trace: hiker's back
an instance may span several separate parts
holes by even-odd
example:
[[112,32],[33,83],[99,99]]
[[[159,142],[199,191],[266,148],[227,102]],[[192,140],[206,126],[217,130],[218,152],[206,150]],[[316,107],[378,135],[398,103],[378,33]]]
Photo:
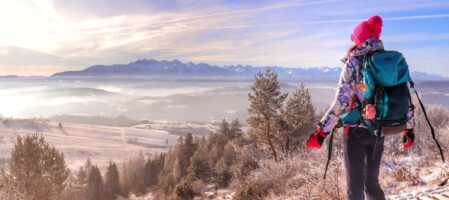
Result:
[[376,127],[382,129],[386,135],[393,134],[402,133],[406,126],[406,124],[409,119],[408,113],[414,109],[409,89],[409,84],[412,81],[410,75],[408,66],[402,54],[396,51],[385,51],[381,50],[367,54],[363,60],[363,83],[366,89],[364,93],[365,101],[361,104],[365,105],[374,105],[376,109],[376,115],[375,119],[364,119],[362,122],[368,124],[372,128]]

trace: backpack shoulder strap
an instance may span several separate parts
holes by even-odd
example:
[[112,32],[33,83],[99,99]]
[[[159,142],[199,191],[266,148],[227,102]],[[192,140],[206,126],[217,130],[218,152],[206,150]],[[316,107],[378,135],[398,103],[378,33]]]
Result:
[[[409,100],[409,105],[410,109],[414,112],[415,108],[415,106],[412,99],[411,92],[408,86],[407,89],[408,90],[407,93]],[[410,88],[414,87],[414,84],[411,80],[409,83],[408,81]]]
[[439,150],[441,158],[442,158],[443,162],[445,162],[445,160],[444,156],[443,151],[437,139],[436,138],[435,131],[432,125],[431,124],[426,112],[425,108],[419,96],[417,91],[414,86],[414,83],[412,82],[410,82],[410,86],[414,91],[418,100],[419,103],[424,115],[427,122],[430,128],[433,140],[434,140]]
[[331,131],[330,136],[330,137],[328,145],[328,156],[325,168],[325,170],[323,179],[326,179],[326,176],[330,162],[331,161],[332,153],[333,142],[334,132],[335,128]]

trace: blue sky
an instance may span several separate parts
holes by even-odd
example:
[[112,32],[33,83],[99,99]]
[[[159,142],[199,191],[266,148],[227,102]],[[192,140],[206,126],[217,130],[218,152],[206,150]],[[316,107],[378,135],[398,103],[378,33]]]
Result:
[[386,48],[403,52],[412,69],[449,76],[449,1],[366,1],[308,0],[277,1],[271,0],[98,0],[94,1],[88,0],[11,0],[0,2],[0,75],[16,74],[21,75],[46,75],[65,70],[78,70],[96,64],[128,63],[138,59],[146,58],[200,62],[220,65],[243,64],[262,66],[311,67],[335,67],[342,66],[339,60],[343,57],[347,48],[351,45],[350,36],[355,25],[375,14],[381,15],[385,20],[382,35]]

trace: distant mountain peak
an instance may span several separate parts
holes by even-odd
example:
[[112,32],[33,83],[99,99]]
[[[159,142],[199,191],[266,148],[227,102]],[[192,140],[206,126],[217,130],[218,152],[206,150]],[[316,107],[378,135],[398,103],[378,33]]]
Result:
[[[256,67],[249,65],[243,65],[239,64],[235,65],[228,65],[221,67],[204,63],[197,63],[190,62],[184,63],[176,59],[170,61],[164,60],[159,61],[154,59],[139,59],[128,64],[100,65],[95,65],[79,71],[67,71],[54,74],[53,76],[138,76],[169,76],[178,75],[211,76],[239,76],[248,77],[253,76],[260,70],[266,69],[268,67]],[[317,79],[322,78],[327,78],[331,77],[336,78],[341,74],[342,68],[340,67],[319,67],[305,68],[283,67],[273,66],[272,68],[281,78],[296,77],[313,77]],[[412,72],[412,76],[414,79],[437,80],[442,80],[446,78],[438,75],[419,72]]]

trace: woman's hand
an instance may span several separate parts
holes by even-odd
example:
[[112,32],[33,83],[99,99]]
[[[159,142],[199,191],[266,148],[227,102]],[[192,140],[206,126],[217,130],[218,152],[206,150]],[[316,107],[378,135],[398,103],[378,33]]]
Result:
[[410,147],[414,144],[414,139],[415,139],[414,135],[414,131],[413,128],[411,129],[405,129],[404,132],[403,140],[404,146],[403,144],[403,149],[406,149]]
[[311,135],[308,140],[306,146],[308,148],[320,148],[322,145],[324,141],[328,134],[329,133],[325,133],[320,127],[318,127],[314,134]]

